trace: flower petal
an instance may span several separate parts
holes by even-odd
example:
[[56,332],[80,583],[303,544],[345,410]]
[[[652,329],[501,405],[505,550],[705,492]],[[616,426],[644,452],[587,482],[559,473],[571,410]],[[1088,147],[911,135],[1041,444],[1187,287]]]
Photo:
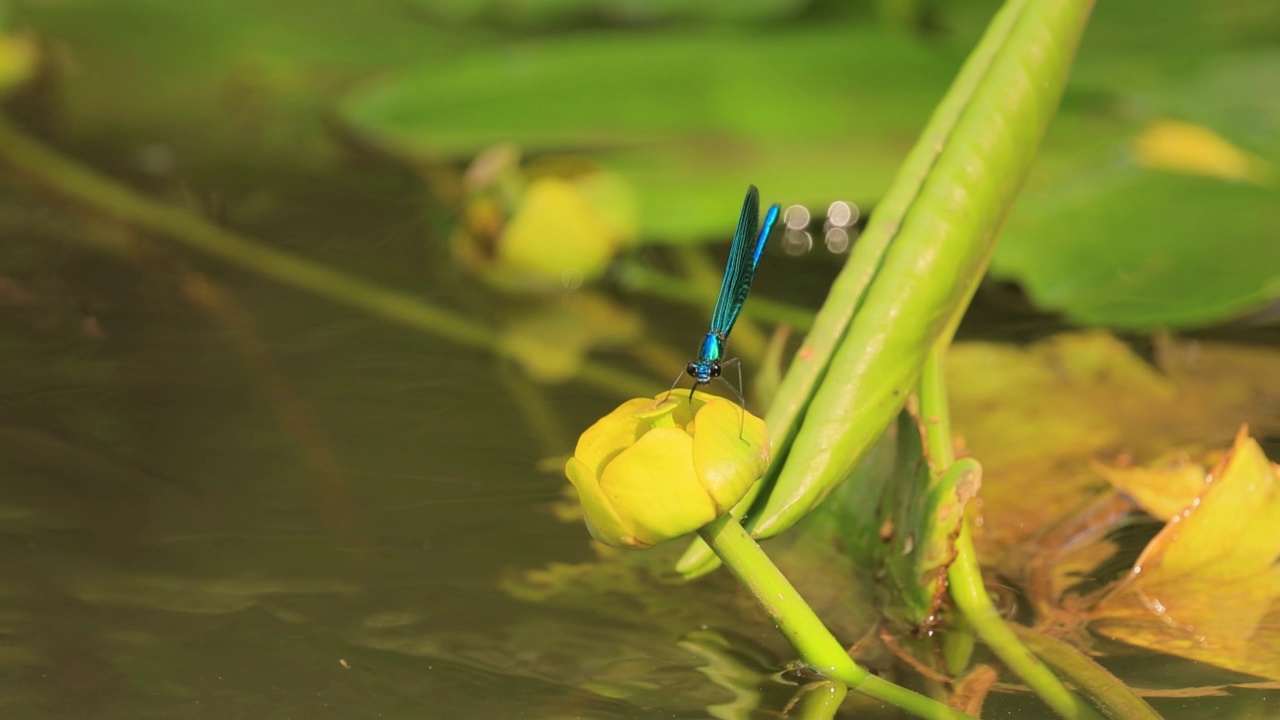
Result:
[[575,457],[570,457],[565,468],[566,475],[577,490],[588,530],[595,539],[605,544],[617,547],[647,547],[648,544],[640,542],[622,521],[608,500],[601,491],[594,475],[589,467]]
[[654,401],[646,398],[637,398],[625,402],[603,417],[581,434],[573,455],[588,467],[592,476],[598,480],[605,465],[624,449],[632,445],[647,427],[633,416],[652,406]]
[[722,398],[715,398],[704,403],[696,412],[694,424],[691,430],[693,438],[692,457],[696,473],[705,489],[717,505],[717,516],[736,504],[768,468],[770,456],[767,431],[763,420],[742,410],[740,406]]
[[715,504],[703,489],[695,472],[692,457],[693,440],[680,428],[660,427],[651,430],[607,464],[600,480],[601,491],[641,542],[653,544],[694,531],[719,516]]

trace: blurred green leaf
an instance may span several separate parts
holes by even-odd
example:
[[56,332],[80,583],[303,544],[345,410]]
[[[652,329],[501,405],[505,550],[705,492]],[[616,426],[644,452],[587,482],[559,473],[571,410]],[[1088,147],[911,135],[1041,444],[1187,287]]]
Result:
[[650,24],[662,22],[697,20],[723,21],[764,20],[794,12],[810,4],[809,0],[705,0],[693,4],[685,0],[566,0],[527,0],[517,3],[501,0],[409,0],[413,7],[425,16],[438,21],[457,23],[488,23],[506,26],[534,28],[549,27],[588,22],[609,22],[621,24]]
[[1063,312],[1078,323],[1134,329],[1202,326],[1235,317],[1280,298],[1280,245],[1272,229],[1280,226],[1280,194],[1273,190],[1129,168],[1114,173],[1112,186],[1098,183],[1073,197],[1060,197],[1040,213],[1029,211],[1011,223],[1008,244],[993,264],[995,274],[1020,280],[1040,307]]
[[784,28],[761,34],[707,31],[654,34],[608,34],[537,40],[476,52],[448,63],[435,62],[394,76],[348,98],[339,114],[360,137],[410,161],[429,162],[468,156],[496,143],[513,141],[530,153],[582,150],[636,184],[643,234],[672,241],[725,231],[725,199],[739,197],[746,178],[756,178],[767,197],[794,199],[872,198],[886,184],[952,72],[957,55],[904,36],[849,26]]
[[314,3],[303,0],[229,0],[213,3],[169,3],[150,0],[59,0],[16,0],[13,26],[35,29],[57,49],[53,61],[58,70],[58,129],[74,136],[125,138],[140,143],[170,143],[182,159],[203,158],[259,163],[267,159],[301,166],[328,157],[332,147],[324,120],[339,91],[368,73],[394,65],[442,55],[467,40],[406,14],[401,0],[375,0],[359,3]]
[[[1275,169],[1280,162],[1280,94],[1280,52],[1221,56],[1179,85],[1153,86],[1132,100],[1143,102],[1131,117],[1094,117],[1105,129],[1086,130],[1077,117],[1053,142],[1057,150],[1037,173],[1012,218],[991,266],[994,274],[1022,282],[1038,306],[1062,312],[1081,324],[1137,329],[1201,326],[1241,315],[1280,298],[1280,246],[1273,229],[1280,226],[1280,196]],[[1225,147],[1195,147],[1206,143],[1189,132],[1166,142],[1165,152],[1199,157],[1201,169],[1185,165],[1178,173],[1160,168],[1139,144],[1164,118],[1174,118],[1221,137]],[[1222,167],[1247,163],[1233,180],[1225,177]],[[1255,159],[1220,157],[1233,151]]]

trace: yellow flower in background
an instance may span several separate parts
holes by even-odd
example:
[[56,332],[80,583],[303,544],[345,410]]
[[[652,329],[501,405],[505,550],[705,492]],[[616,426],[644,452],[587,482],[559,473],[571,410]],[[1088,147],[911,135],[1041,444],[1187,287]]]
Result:
[[22,85],[34,76],[39,54],[39,49],[34,36],[20,33],[0,33],[0,98]]
[[599,277],[619,246],[608,227],[572,181],[557,177],[542,177],[530,181],[517,209],[500,236],[495,258],[498,265],[509,270],[547,278],[559,282],[579,283]]
[[567,477],[576,486],[590,533],[600,542],[617,547],[644,548],[693,532],[727,512],[767,470],[770,456],[767,432],[763,420],[742,410],[738,403],[698,391],[692,397],[680,392],[627,401],[584,431],[565,469]]
[[638,204],[631,186],[622,178],[579,157],[548,158],[523,166],[518,148],[504,144],[479,155],[464,177],[466,198],[460,224],[454,230],[451,240],[456,259],[482,279],[504,290],[544,293],[575,289],[600,277],[614,257],[637,240]]

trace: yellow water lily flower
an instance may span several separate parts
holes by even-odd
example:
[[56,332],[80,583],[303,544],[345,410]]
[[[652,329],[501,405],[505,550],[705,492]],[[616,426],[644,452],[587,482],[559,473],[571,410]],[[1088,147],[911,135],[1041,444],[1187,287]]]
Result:
[[584,431],[564,471],[578,491],[589,532],[600,542],[617,547],[645,548],[692,532],[727,512],[767,470],[771,455],[764,421],[742,410],[736,402],[697,391],[692,396],[680,392],[627,401]]
[[541,294],[560,293],[587,285],[602,276],[613,258],[635,242],[638,232],[639,206],[631,186],[620,176],[581,158],[544,159],[533,163],[522,163],[518,147],[503,144],[479,155],[463,179],[466,196],[461,221],[450,237],[455,257],[470,271],[503,290]]

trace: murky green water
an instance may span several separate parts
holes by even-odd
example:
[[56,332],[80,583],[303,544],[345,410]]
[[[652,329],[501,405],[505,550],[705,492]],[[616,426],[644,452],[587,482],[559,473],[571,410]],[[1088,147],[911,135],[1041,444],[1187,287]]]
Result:
[[[0,672],[5,688],[0,703],[7,717],[521,716],[525,704],[599,705],[573,689],[575,663],[545,661],[569,649],[510,640],[510,633],[547,627],[546,636],[586,637],[571,618],[540,618],[538,608],[507,599],[496,584],[504,571],[587,555],[582,528],[557,522],[546,509],[563,487],[562,477],[533,469],[541,454],[507,398],[492,359],[213,264],[170,255],[161,241],[155,261],[131,262],[82,246],[85,234],[129,231],[70,221],[71,209],[10,188],[5,204],[0,401]],[[447,296],[414,211],[415,186],[394,179],[400,213],[369,205],[377,195],[283,198],[253,224],[262,236],[318,250],[352,268]],[[581,408],[589,400],[570,386],[556,400]],[[200,300],[192,282],[218,298]]]
[[[0,405],[0,710],[12,718],[269,717],[627,718],[776,717],[796,688],[778,677],[793,654],[733,584],[720,575],[692,586],[664,585],[637,591],[626,572],[611,581],[590,576],[579,600],[543,604],[512,595],[538,585],[521,572],[592,559],[581,524],[558,521],[552,512],[566,484],[558,470],[538,471],[538,462],[570,448],[573,435],[615,399],[576,384],[534,389],[496,359],[177,250],[161,238],[142,236],[11,184],[0,205]],[[428,218],[415,180],[375,166],[335,177],[241,177],[234,183],[206,177],[195,206],[254,236],[483,317],[499,317],[503,306],[457,276],[438,250],[440,226]],[[1256,717],[1247,698],[1155,701],[1172,717]],[[811,273],[829,272],[778,256],[763,283],[785,296],[788,279],[811,288]],[[699,336],[699,320],[670,324],[664,307],[649,332],[678,345]],[[996,695],[989,717],[1031,717],[1040,706],[1020,695]],[[854,698],[841,716],[863,717],[874,704]],[[575,583],[571,570],[545,581]],[[529,410],[549,410],[550,424]]]
[[[0,718],[532,718],[707,718],[757,720],[781,717],[796,692],[792,650],[737,585],[722,572],[688,585],[669,577],[679,546],[599,563],[581,523],[565,514],[562,462],[579,432],[623,396],[583,382],[538,386],[512,363],[226,265],[56,198],[4,169],[0,174]],[[538,316],[533,301],[499,296],[452,265],[446,252],[450,222],[404,162],[369,156],[370,138],[338,120],[343,101],[385,73],[493,47],[504,61],[510,45],[581,32],[602,22],[595,7],[532,25],[488,22],[531,3],[493,3],[493,18],[449,16],[447,4],[394,0],[362,6],[285,1],[194,5],[0,0],[0,29],[39,33],[42,63],[31,84],[5,100],[4,113],[73,158],[153,197],[270,245],[455,311],[490,329]],[[785,129],[748,143],[714,129],[724,121],[665,99],[653,107],[677,111],[672,158],[731,176],[778,153],[829,159],[840,182],[881,189],[991,10],[980,2],[963,23],[931,27],[924,55],[904,51],[902,28],[832,45],[908,68],[900,76],[853,64],[847,80],[876,103],[846,117],[871,123],[840,131],[841,143],[875,137],[855,154]],[[1183,61],[1232,43],[1231,27],[1261,46],[1262,10],[1207,12],[1116,4],[1114,13],[1149,13],[1150,27],[1116,21],[1102,45],[1141,49],[1143,33],[1158,37],[1174,64],[1155,73],[1173,108],[1217,106],[1222,74],[1197,81]],[[1280,717],[1275,689],[1217,687],[1252,679],[1107,643],[1105,665],[1139,688],[1183,688],[1149,700],[1168,719]],[[706,330],[704,313],[636,293],[611,275],[606,297],[641,320],[647,355],[640,360],[617,348],[594,356],[665,388]],[[863,616],[876,585],[820,547],[769,545],[841,640],[854,643],[871,629]],[[1094,125],[1160,102],[1120,55],[1097,58],[1069,103],[1106,107]],[[790,256],[774,245],[753,294],[812,308],[820,302],[840,259]],[[987,286],[961,335],[1023,341],[1061,329],[1058,321],[1011,309],[999,287]],[[746,123],[813,112],[827,87],[798,92],[813,61],[805,54],[774,104],[769,83],[740,72],[727,76],[751,89]],[[777,38],[811,48],[810,30],[833,30],[834,4],[814,3],[807,18],[762,20],[720,64],[733,69]],[[1044,705],[1013,684],[993,691],[984,718],[1049,718]],[[839,717],[898,718],[904,715],[851,695]],[[660,187],[705,181],[641,164]],[[735,353],[758,354],[767,338],[735,329]],[[1228,337],[1276,345],[1275,330],[1228,328]],[[673,24],[633,27],[637,38],[686,31],[679,11]],[[1201,217],[1248,222],[1248,213],[1216,211],[1211,199]],[[793,173],[827,192],[825,179],[810,170]],[[1273,66],[1249,57],[1238,63],[1263,75]],[[1089,144],[1073,138],[1058,148],[1072,157]],[[920,685],[900,664],[893,679]],[[1099,81],[1116,75],[1125,92]],[[1275,458],[1276,437],[1260,438]],[[895,668],[887,654],[869,662]]]

